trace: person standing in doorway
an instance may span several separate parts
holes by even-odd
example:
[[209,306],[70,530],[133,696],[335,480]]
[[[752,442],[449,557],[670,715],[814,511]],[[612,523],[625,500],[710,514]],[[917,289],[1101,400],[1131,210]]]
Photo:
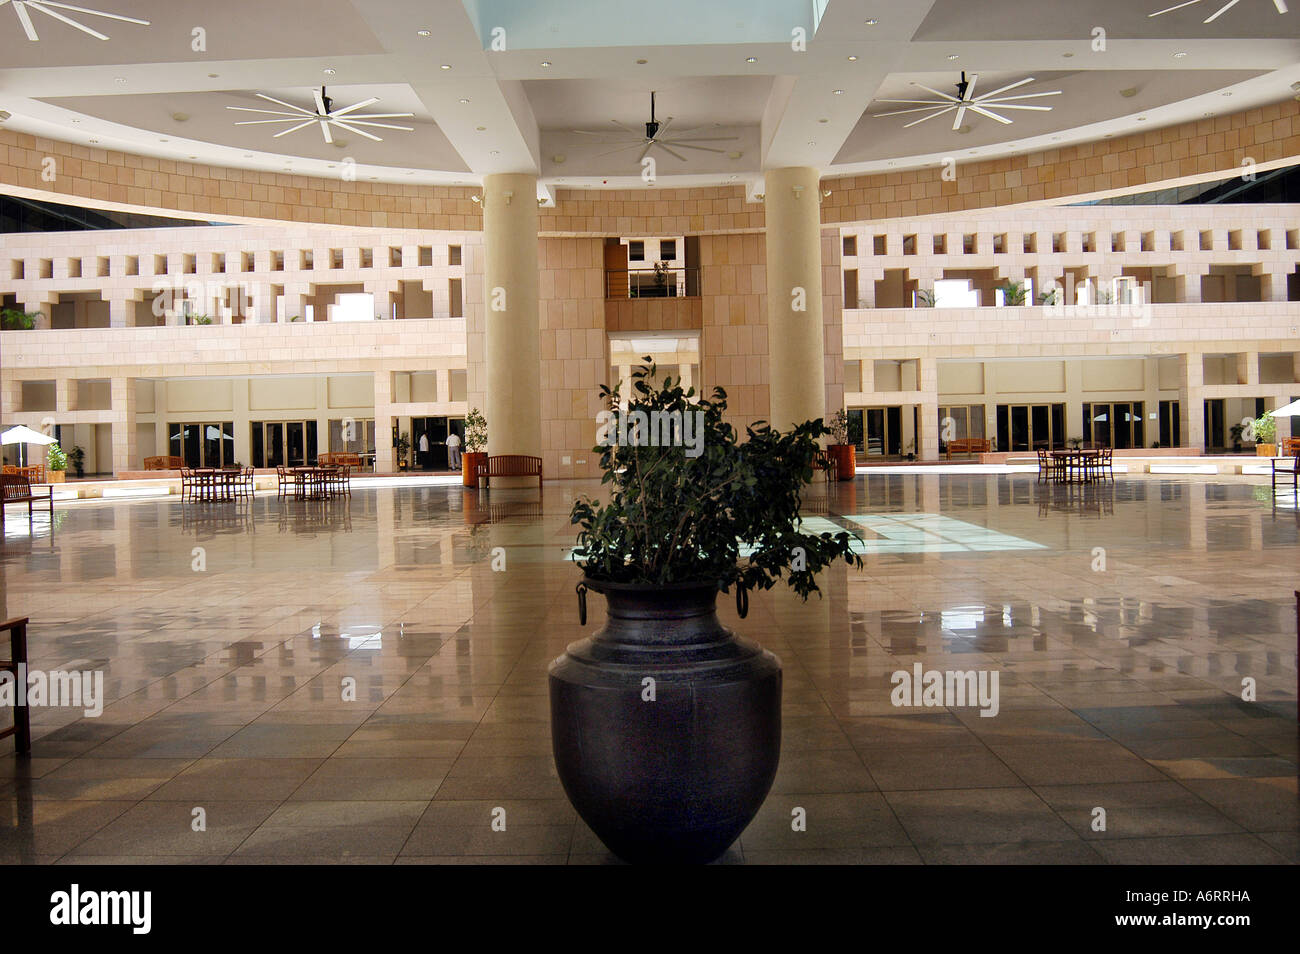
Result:
[[449,466],[452,471],[457,471],[461,469],[460,452],[460,448],[461,442],[459,436],[453,431],[448,436],[446,442]]
[[419,459],[423,470],[430,470],[429,443],[427,433],[422,431],[418,444]]

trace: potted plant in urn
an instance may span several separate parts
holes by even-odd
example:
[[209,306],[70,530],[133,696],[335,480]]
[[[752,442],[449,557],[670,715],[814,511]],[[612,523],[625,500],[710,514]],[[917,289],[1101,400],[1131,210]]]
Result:
[[394,446],[397,452],[397,460],[398,470],[403,472],[407,470],[408,466],[408,457],[411,445],[408,432],[403,432],[398,436],[394,438]]
[[837,479],[841,481],[852,481],[856,475],[856,449],[849,439],[849,419],[845,409],[840,409],[832,418],[829,425],[831,443],[826,450],[836,464]]
[[71,464],[74,470],[74,476],[79,479],[84,478],[85,474],[84,469],[85,450],[79,445],[74,445],[74,448],[67,454],[68,460]]
[[1256,455],[1260,457],[1273,457],[1277,455],[1276,434],[1276,421],[1270,414],[1266,414],[1253,421],[1253,427]]
[[817,591],[816,574],[837,559],[861,566],[849,533],[804,533],[799,522],[801,488],[810,480],[826,427],[817,419],[780,434],[763,422],[748,428],[746,441],[725,421],[726,395],[720,387],[706,400],[667,376],[655,389],[653,365],[634,370],[632,399],[620,410],[618,390],[603,386],[597,448],[608,502],[580,498],[572,507],[571,522],[580,528],[573,557],[585,574],[578,585],[580,618],[585,623],[587,590],[605,596],[608,622],[595,636],[573,643],[549,668],[553,752],[560,781],[580,816],[615,854],[631,862],[707,862],[721,855],[755,816],[775,777],[780,748],[782,672],[778,658],[722,626],[716,614],[717,595],[735,591],[739,615],[745,617],[750,590],[771,588],[782,577],[803,598]]
[[52,484],[65,482],[68,459],[67,455],[61,448],[58,442],[49,445],[47,452],[47,481]]
[[463,486],[477,488],[476,471],[478,464],[487,459],[487,423],[485,418],[477,408],[472,408],[465,418],[464,450],[462,457],[462,468]]

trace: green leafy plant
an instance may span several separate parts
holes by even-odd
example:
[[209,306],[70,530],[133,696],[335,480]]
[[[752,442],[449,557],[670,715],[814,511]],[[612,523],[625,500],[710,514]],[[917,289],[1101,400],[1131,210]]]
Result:
[[85,450],[78,445],[74,445],[74,447],[67,455],[67,459],[71,464],[77,478],[81,478],[85,477],[84,466]]
[[1010,306],[1020,306],[1026,303],[1027,289],[1024,282],[1007,282],[996,287],[1002,291],[1004,304]]
[[1037,297],[1037,303],[1040,305],[1056,305],[1060,303],[1060,291],[1057,287],[1039,293]]
[[849,418],[845,409],[840,409],[832,418],[828,426],[828,430],[833,445],[845,445],[849,443]]
[[927,308],[931,308],[935,307],[936,301],[934,290],[929,289],[918,289],[915,293],[915,307]]
[[1256,444],[1262,443],[1267,444],[1275,443],[1276,433],[1276,423],[1273,417],[1266,414],[1256,419],[1253,423],[1253,427]]
[[40,311],[32,312],[25,312],[20,309],[6,308],[0,311],[0,328],[7,330],[31,330],[35,328],[37,320],[43,316]]
[[395,440],[394,445],[398,452],[398,458],[399,464],[404,464],[407,460],[408,455],[411,445],[408,432],[402,432]]
[[466,416],[465,422],[464,445],[466,452],[477,453],[484,451],[487,446],[488,435],[486,419],[477,408],[472,408]]
[[1103,287],[1098,287],[1095,298],[1096,305],[1110,305],[1115,303],[1115,296],[1111,289]]
[[611,495],[605,504],[583,497],[572,506],[571,523],[580,527],[575,556],[589,578],[607,582],[654,585],[714,581],[724,593],[733,585],[743,589],[769,589],[783,576],[801,598],[819,590],[815,575],[838,558],[860,567],[862,559],[851,550],[852,535],[847,532],[813,534],[800,531],[801,488],[813,478],[813,463],[820,450],[818,439],[829,432],[821,420],[805,422],[782,434],[763,421],[746,428],[746,441],[724,419],[727,406],[725,390],[715,387],[710,398],[697,397],[668,375],[654,389],[655,368],[649,358],[632,373],[632,395],[623,411],[618,387],[601,386],[605,434],[639,434],[641,421],[679,421],[683,437],[688,419],[695,430],[689,441],[609,440],[594,448]]
[[194,314],[188,316],[188,323],[192,325],[212,325],[212,319],[210,316],[203,314]]
[[56,442],[49,445],[47,452],[47,465],[51,471],[66,471],[68,464],[68,456],[61,448],[59,444]]

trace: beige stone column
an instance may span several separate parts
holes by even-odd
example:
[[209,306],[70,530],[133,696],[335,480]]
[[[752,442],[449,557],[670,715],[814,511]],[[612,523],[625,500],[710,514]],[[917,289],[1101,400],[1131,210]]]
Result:
[[374,399],[376,456],[375,473],[389,473],[396,472],[396,452],[392,445],[392,372],[387,370],[374,371]]
[[[115,475],[138,467],[142,464],[137,458],[136,441],[136,392],[134,379],[115,377],[110,380],[110,389],[113,418],[111,425],[112,470]],[[100,462],[101,470],[104,462]]]
[[819,172],[811,167],[792,167],[766,171],[766,261],[769,339],[770,424],[784,431],[799,422],[825,417],[825,359],[822,293]]
[[527,174],[498,174],[485,176],[483,203],[486,380],[485,411],[488,427],[488,453],[492,455],[513,454],[542,456],[538,249],[538,218],[535,177]]
[[1199,454],[1203,452],[1205,445],[1203,381],[1203,362],[1201,353],[1185,353],[1180,356],[1180,375],[1179,392],[1180,414],[1180,445]]

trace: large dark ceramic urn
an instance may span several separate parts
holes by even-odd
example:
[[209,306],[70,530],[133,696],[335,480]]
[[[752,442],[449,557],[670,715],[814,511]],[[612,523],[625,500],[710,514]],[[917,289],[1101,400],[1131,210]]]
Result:
[[780,754],[782,672],[777,657],[723,627],[716,615],[716,584],[628,585],[585,580],[585,586],[606,596],[608,624],[592,637],[571,644],[549,669],[553,749],[559,777],[577,812],[615,855],[632,863],[705,863],[722,855],[754,817],[772,785]]

